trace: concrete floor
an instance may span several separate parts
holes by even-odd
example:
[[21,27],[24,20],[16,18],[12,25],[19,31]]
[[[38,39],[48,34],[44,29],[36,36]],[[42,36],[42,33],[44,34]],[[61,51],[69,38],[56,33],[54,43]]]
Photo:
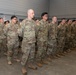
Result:
[[[28,69],[28,75],[76,75],[76,51],[72,51],[72,52],[63,57],[56,59],[55,58],[52,62],[51,61],[49,65],[45,65],[41,68],[38,68],[38,70],[32,70]],[[0,75],[22,75],[21,70],[21,64],[16,62],[13,62],[13,65],[9,66],[11,65],[7,65],[7,62],[6,57],[1,57],[0,60]]]

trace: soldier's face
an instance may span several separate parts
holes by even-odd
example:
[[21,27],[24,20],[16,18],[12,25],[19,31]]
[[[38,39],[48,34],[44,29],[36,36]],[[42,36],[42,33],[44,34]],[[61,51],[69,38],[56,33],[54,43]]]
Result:
[[72,22],[72,20],[70,20],[69,19],[68,24],[71,24]]
[[57,17],[53,17],[53,20],[56,24],[57,20]]
[[30,13],[30,17],[33,18],[34,18],[34,14],[35,16],[34,11],[31,11]]
[[6,22],[7,25],[9,22]]
[[12,21],[12,23],[16,24],[17,22],[17,18],[13,18]]
[[0,23],[4,23],[4,20],[2,19],[0,19]]
[[62,23],[65,24],[66,22],[66,20],[62,20]]
[[75,23],[76,25],[76,20]]
[[74,22],[71,24],[75,24],[75,20]]
[[46,13],[43,17],[44,20],[48,20],[48,15]]

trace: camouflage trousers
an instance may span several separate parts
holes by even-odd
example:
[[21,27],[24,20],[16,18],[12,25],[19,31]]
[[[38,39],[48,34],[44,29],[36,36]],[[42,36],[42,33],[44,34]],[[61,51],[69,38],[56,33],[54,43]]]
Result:
[[11,40],[7,40],[7,49],[8,47],[7,56],[7,60],[10,61],[12,60],[12,56],[14,56],[14,58],[17,58],[18,54],[19,41],[14,39],[9,39]]
[[66,37],[65,40],[65,50],[67,50],[71,48],[72,46],[71,47],[72,42],[71,37]]
[[3,42],[2,44],[3,40],[0,40],[0,57],[3,53]]
[[47,53],[46,51],[47,49],[47,41],[37,41],[37,47],[38,51],[37,49],[36,60],[38,61],[44,59]]
[[19,37],[19,48],[21,48],[23,38],[19,36],[18,39]]
[[71,47],[76,48],[76,36],[74,36],[72,40],[72,44],[73,46]]
[[0,39],[0,55],[3,55],[5,51],[6,53],[7,51],[6,39],[2,39],[1,41]]
[[55,39],[50,39],[52,40],[48,40],[48,47],[47,54],[50,55],[55,55],[57,52],[57,40]]
[[5,38],[2,43],[3,43],[3,52],[7,52],[7,39]]
[[27,43],[29,42],[22,41],[22,53],[23,53],[22,57],[22,61],[21,62],[22,66],[26,66],[27,62],[30,61],[31,63],[35,61],[34,58],[35,60],[35,42],[31,43]]
[[57,53],[62,53],[64,49],[65,43],[65,38],[63,37],[59,37],[58,40],[57,46],[58,48]]
[[72,34],[71,35],[71,46],[72,48],[76,48],[76,34],[74,33]]

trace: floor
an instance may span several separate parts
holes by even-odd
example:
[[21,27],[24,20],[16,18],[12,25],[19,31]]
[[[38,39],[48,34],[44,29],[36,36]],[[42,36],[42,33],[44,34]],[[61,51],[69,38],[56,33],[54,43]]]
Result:
[[[75,50],[73,51],[72,52],[67,54],[66,56],[56,59],[54,59],[51,63],[50,61],[49,65],[45,65],[41,68],[38,68],[38,70],[34,70],[28,69],[28,75],[76,75],[76,51]],[[0,60],[0,75],[22,75],[21,70],[21,64],[17,62],[13,62],[13,64],[12,65],[8,65],[7,62],[5,55],[4,57],[1,57]]]

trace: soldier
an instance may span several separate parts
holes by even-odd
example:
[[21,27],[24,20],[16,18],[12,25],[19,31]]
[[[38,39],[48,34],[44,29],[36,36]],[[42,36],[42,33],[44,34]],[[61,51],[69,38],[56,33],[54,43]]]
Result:
[[65,44],[65,38],[66,28],[65,23],[66,25],[66,21],[67,20],[63,19],[62,20],[58,27],[58,36],[57,34],[58,38],[58,53],[61,55],[63,55],[63,51]]
[[7,56],[7,60],[9,65],[13,64],[12,63],[12,56],[14,53],[14,59],[17,61],[19,61],[17,55],[18,57],[18,49],[19,43],[18,36],[18,32],[20,27],[17,23],[17,17],[16,16],[12,16],[11,19],[11,23],[8,24],[4,29],[4,34],[6,35],[7,41],[7,49],[8,47]]
[[74,43],[73,41],[75,50],[76,48],[76,21],[75,19],[75,23],[74,27],[75,25],[73,32],[74,30],[74,34],[75,36],[73,40],[75,39]]
[[4,49],[6,44],[4,44],[4,41],[6,38],[4,34],[3,27],[4,29],[4,22],[3,18],[0,18],[0,54],[2,55],[4,53],[5,49]]
[[73,49],[74,48],[76,47],[76,20],[73,20],[73,22],[71,26],[71,38],[72,44],[71,44]]
[[40,66],[41,65],[42,67],[42,63],[47,64],[48,62],[44,59],[47,53],[46,54],[47,49],[48,35],[48,21],[47,23],[48,17],[48,13],[47,12],[43,12],[41,15],[41,19],[42,18],[39,22],[38,30],[37,35],[37,44],[38,50],[36,56],[37,61],[37,65]]
[[57,17],[54,16],[52,19],[52,21],[49,25],[49,29],[48,40],[48,49],[47,54],[50,56],[48,57],[52,56],[54,58],[58,58],[56,57],[57,47]]
[[[7,55],[7,39],[5,38],[3,42],[4,50],[4,55]],[[7,21],[4,22],[4,28],[10,23],[8,19]]]
[[68,20],[66,26],[66,40],[65,44],[66,48],[66,52],[70,52],[71,46],[71,28],[72,20]]
[[20,29],[21,32],[20,37],[22,35],[23,36],[22,47],[22,54],[23,52],[21,64],[22,64],[22,71],[23,75],[26,75],[27,73],[26,66],[28,61],[28,59],[30,63],[29,63],[28,67],[33,69],[37,69],[37,67],[35,65],[35,57],[34,59],[35,53],[35,44],[36,40],[35,35],[35,28],[36,24],[34,20],[32,19],[34,16],[34,10],[33,9],[29,9],[27,13],[27,15],[28,15],[26,19],[22,21],[21,26],[21,31]]

